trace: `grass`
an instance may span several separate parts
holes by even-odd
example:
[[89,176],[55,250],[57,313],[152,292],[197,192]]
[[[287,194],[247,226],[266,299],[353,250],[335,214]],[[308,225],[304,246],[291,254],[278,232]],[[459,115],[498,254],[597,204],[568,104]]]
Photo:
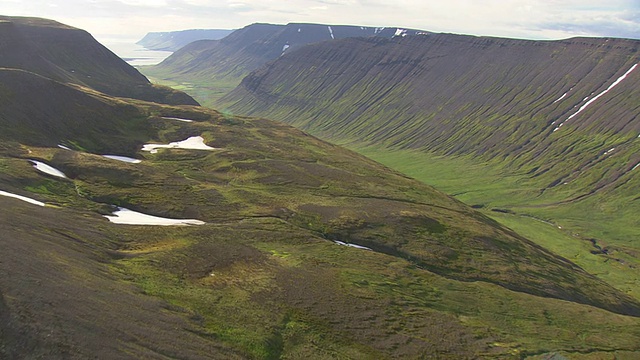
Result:
[[201,80],[190,78],[186,79],[182,77],[178,80],[174,80],[176,77],[172,74],[159,71],[149,67],[139,67],[139,70],[145,74],[152,83],[170,87],[177,90],[187,93],[191,96],[203,106],[212,107],[222,97],[230,92],[239,85],[241,78],[224,79],[220,80],[208,78],[205,80]]
[[[229,351],[241,358],[264,359],[288,358],[355,359],[420,358],[429,355],[463,359],[524,357],[551,351],[581,352],[626,350],[638,353],[639,318],[617,314],[634,302],[605,284],[571,267],[555,256],[531,244],[489,218],[423,184],[357,154],[310,137],[290,127],[266,120],[226,116],[211,110],[132,102],[140,116],[131,120],[140,131],[130,137],[114,134],[119,142],[137,150],[140,140],[168,142],[199,134],[217,151],[160,150],[157,154],[131,153],[145,159],[139,164],[127,164],[88,153],[47,147],[3,145],[0,149],[0,182],[22,191],[34,190],[45,200],[63,204],[59,209],[43,208],[34,216],[24,204],[16,214],[31,217],[0,221],[3,230],[15,233],[34,231],[47,232],[47,244],[70,243],[74,248],[55,256],[56,263],[69,264],[80,280],[85,275],[72,259],[82,254],[86,266],[100,274],[100,301],[117,306],[106,289],[131,289],[126,308],[116,308],[137,321],[117,323],[135,335],[120,341],[122,346],[144,358],[143,334],[154,334],[147,347],[177,357],[192,347],[160,344],[158,332],[190,338],[185,344],[210,344],[218,351]],[[154,215],[205,220],[208,225],[177,228],[114,225],[99,216],[109,212],[113,203]],[[184,321],[168,330],[154,320],[145,320],[136,309],[142,298],[162,304],[158,318]],[[487,186],[476,184],[469,196],[477,196],[487,208],[500,205],[500,183]],[[36,171],[25,158],[42,159],[69,174],[70,180],[52,179]],[[458,176],[458,186],[473,186],[473,173],[433,165],[429,171]],[[73,311],[58,318],[64,325],[100,306],[79,304],[77,314]],[[557,249],[568,257],[583,244],[575,241]],[[335,239],[371,247],[374,252],[337,245]],[[550,243],[555,233],[544,233],[532,223],[522,231],[543,234]],[[159,117],[168,115],[198,119],[192,123],[173,122]],[[585,266],[607,266],[584,256]],[[89,142],[80,134],[68,140],[83,144]],[[621,278],[601,273],[604,279],[614,282]],[[31,268],[27,276],[44,276]],[[47,298],[63,291],[42,293]],[[475,175],[482,174],[482,168],[476,166]],[[37,256],[46,256],[47,246]]]
[[[592,348],[605,349],[633,348],[633,335],[626,333],[635,327],[634,319],[557,300],[533,297],[481,282],[471,283],[449,280],[417,268],[409,262],[382,254],[337,246],[320,239],[304,241],[304,234],[280,222],[258,220],[233,226],[235,231],[226,226],[216,226],[212,229],[178,230],[178,234],[164,234],[177,240],[178,245],[159,249],[152,243],[154,251],[136,258],[120,260],[117,266],[148,294],[160,297],[186,310],[191,318],[198,319],[205,333],[231,343],[251,358],[268,359],[284,354],[293,357],[303,354],[317,358],[345,357],[385,358],[383,350],[397,341],[398,353],[412,358],[419,348],[458,354],[462,358],[470,356],[469,350],[487,357],[522,356],[550,350],[575,352]],[[205,248],[215,250],[218,258],[233,258],[221,266],[209,260],[214,269],[199,276],[182,268],[192,259],[200,263]],[[252,258],[234,256],[235,248],[247,246],[259,250]],[[289,228],[290,237],[282,238],[276,230]],[[383,339],[393,334],[394,341],[387,345]],[[128,244],[137,248],[144,239]],[[310,277],[309,270],[318,275]]]
[[[411,151],[397,151],[363,146],[357,150],[367,156],[435,187],[470,205],[474,205],[487,215],[540,245],[574,262],[586,270],[640,300],[640,284],[636,269],[640,264],[638,249],[633,231],[638,228],[634,207],[616,206],[616,199],[603,199],[596,197],[574,203],[559,205],[554,204],[559,198],[540,196],[540,186],[521,173],[509,172],[495,163],[485,163],[462,157],[446,157]],[[608,254],[592,254],[595,249],[592,240],[599,246],[609,250]],[[508,210],[513,214],[498,213],[492,209]]]

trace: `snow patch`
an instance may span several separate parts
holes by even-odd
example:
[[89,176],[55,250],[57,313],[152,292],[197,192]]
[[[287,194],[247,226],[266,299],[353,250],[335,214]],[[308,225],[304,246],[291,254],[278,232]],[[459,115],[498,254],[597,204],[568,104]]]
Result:
[[124,156],[112,155],[100,155],[102,156],[106,158],[107,158],[124,162],[137,164],[135,163],[141,163],[141,160]]
[[632,169],[632,171],[639,167],[640,167],[640,163],[636,164]]
[[566,97],[568,93],[569,92],[565,92],[562,96],[553,102],[554,103],[556,103],[560,101]]
[[330,27],[332,26],[328,26],[328,28],[330,35],[332,39],[335,39],[332,28]]
[[[630,69],[621,76],[606,89],[588,101],[583,105],[574,113],[570,116],[554,130],[554,132],[558,130],[562,125],[576,116],[589,106],[591,104],[599,98],[604,95],[625,79],[638,65],[638,64],[633,65]],[[589,98],[590,97],[586,97],[583,101]]]
[[45,206],[45,203],[36,200],[23,196],[3,191],[0,190],[0,195],[3,196],[14,198],[39,206]]
[[173,219],[154,216],[141,213],[124,208],[118,206],[118,210],[113,213],[113,215],[104,215],[109,221],[117,224],[138,225],[172,226],[199,225],[205,224],[205,222],[194,219]]
[[340,241],[333,241],[337,244],[343,246],[353,247],[355,248],[367,250],[373,250],[370,248],[366,247],[351,243],[347,243]]
[[67,178],[67,176],[61,171],[51,166],[36,160],[29,160],[37,170],[50,175],[57,177],[63,178]]
[[195,120],[189,119],[187,119],[175,117],[162,117],[163,119],[179,121],[184,122],[192,122]]
[[407,30],[399,28],[397,28],[395,34],[394,33],[393,37],[402,36],[400,37],[405,37],[407,34]]
[[176,148],[180,149],[201,150],[217,150],[217,148],[211,147],[204,143],[204,139],[200,136],[196,136],[177,142],[172,142],[168,144],[146,144],[142,146],[142,151],[148,151],[152,153],[157,153],[157,149],[162,148]]
[[301,32],[301,28],[298,28],[297,32],[300,33]]
[[59,144],[58,146],[57,144],[57,147],[65,150],[71,150],[71,149],[63,145]]
[[284,53],[290,46],[289,44],[285,44],[282,49],[282,53],[284,54]]
[[612,148],[608,150],[602,155],[606,155],[605,156],[610,154],[611,152],[615,151],[615,148]]

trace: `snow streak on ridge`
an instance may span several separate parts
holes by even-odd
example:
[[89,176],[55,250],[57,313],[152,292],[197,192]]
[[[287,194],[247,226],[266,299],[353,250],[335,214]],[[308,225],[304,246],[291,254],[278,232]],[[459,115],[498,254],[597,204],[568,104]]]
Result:
[[631,67],[627,72],[620,77],[605,90],[591,99],[579,108],[580,109],[567,118],[565,121],[561,123],[553,130],[554,132],[560,129],[566,122],[570,120],[581,112],[585,109],[592,103],[600,97],[608,92],[626,78],[628,74],[629,74],[639,65],[637,63]]

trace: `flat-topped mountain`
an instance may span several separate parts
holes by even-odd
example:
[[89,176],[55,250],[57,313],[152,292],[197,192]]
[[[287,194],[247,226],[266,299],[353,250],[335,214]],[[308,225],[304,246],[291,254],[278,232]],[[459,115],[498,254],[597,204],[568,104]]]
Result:
[[[619,39],[573,39],[558,41],[531,41],[441,34],[390,39],[362,38],[313,45],[284,57],[250,74],[234,92],[220,101],[235,111],[258,114],[278,114],[278,118],[332,138],[354,139],[407,148],[426,148],[447,153],[479,153],[496,156],[521,153],[548,146],[564,133],[589,128],[602,132],[640,133],[640,123],[633,99],[638,98],[638,82],[640,71],[634,72],[639,56],[640,41]],[[532,143],[531,138],[548,137]]]
[[[630,356],[639,353],[640,302],[563,258],[521,236],[453,198],[353,152],[308,135],[288,125],[264,119],[233,116],[197,106],[174,106],[111,96],[76,84],[57,81],[23,69],[0,69],[0,248],[0,357],[63,359],[96,357],[110,359],[169,358],[202,359],[346,358],[377,359],[440,357],[457,359],[525,357],[555,351]],[[168,226],[183,221],[189,226]]]
[[638,107],[640,96],[639,41],[626,39],[580,38],[555,41],[536,41],[440,34],[432,34],[392,39],[350,39],[312,45],[286,55],[247,76],[239,87],[217,104],[230,113],[265,116],[287,122],[322,138],[349,145],[386,163],[440,187],[513,227],[525,230],[543,244],[554,244],[574,261],[594,264],[603,273],[623,271],[619,285],[638,293],[640,282],[634,269],[640,266],[637,217],[640,207],[637,194],[640,190],[640,112]]
[[372,27],[294,23],[284,25],[264,24],[258,23],[239,29],[222,39],[196,41],[182,48],[157,65],[143,68],[145,73],[157,79],[170,80],[189,81],[211,89],[211,93],[207,92],[198,99],[204,103],[209,103],[211,94],[216,98],[216,89],[230,90],[237,85],[246,74],[283,55],[291,52],[305,45],[318,42],[355,37],[382,37],[387,38],[408,36],[426,32],[418,30],[390,27]]
[[[284,56],[247,76],[238,88],[220,101],[220,106],[236,113],[266,116],[281,120],[327,139],[348,141],[399,149],[418,149],[444,155],[470,155],[487,160],[497,158],[546,181],[545,187],[550,189],[560,184],[571,183],[568,199],[606,187],[616,187],[626,183],[633,177],[630,173],[640,162],[637,151],[640,147],[640,120],[637,101],[640,97],[639,41],[620,39],[592,39],[580,38],[556,41],[532,41],[439,34],[389,39],[357,38],[311,45]],[[601,175],[581,176],[588,173]]]
[[175,104],[198,104],[186,94],[164,87],[152,85],[145,76],[100,44],[88,32],[45,19],[0,16],[0,67],[22,69],[59,81],[86,86],[110,95],[136,98],[145,100]]
[[164,32],[151,32],[147,34],[140,40],[136,43],[148,49],[155,50],[171,51],[173,52],[192,42],[200,40],[218,40],[223,38],[233,32],[235,30],[219,29],[193,29],[189,30]]

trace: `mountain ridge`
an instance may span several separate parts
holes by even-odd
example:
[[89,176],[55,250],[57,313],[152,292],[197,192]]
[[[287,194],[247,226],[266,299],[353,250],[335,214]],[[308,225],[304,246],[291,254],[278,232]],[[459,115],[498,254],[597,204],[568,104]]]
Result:
[[[581,39],[541,42],[445,35],[428,35],[394,40],[362,39],[345,40],[345,46],[314,45],[284,57],[246,77],[238,88],[218,102],[229,111],[278,118],[326,138],[341,141],[356,141],[403,149],[424,149],[447,155],[471,154],[487,159],[502,157],[531,169],[533,176],[556,174],[549,182],[570,177],[571,171],[559,163],[541,164],[535,160],[543,153],[561,152],[588,166],[596,166],[598,157],[616,145],[603,144],[600,151],[588,153],[576,147],[569,148],[562,139],[576,132],[616,133],[627,140],[615,140],[620,150],[640,133],[640,127],[631,97],[638,95],[633,86],[638,74],[632,70],[640,60],[636,54],[640,41],[609,39]],[[469,51],[468,55],[457,50],[456,41],[461,41]],[[609,103],[596,97],[607,92],[610,85]],[[353,55],[360,61],[350,65],[343,59]],[[631,141],[627,150],[631,157],[635,147]],[[527,71],[537,62],[541,71]],[[607,115],[616,121],[600,121]],[[625,168],[631,169],[635,164],[632,160]],[[592,95],[597,102],[586,103]],[[581,120],[573,119],[578,113]]]
[[230,34],[235,30],[219,29],[190,29],[192,30],[187,30],[164,32],[151,32],[135,43],[143,46],[148,49],[153,50],[171,51],[174,52],[192,42],[200,40],[218,40]]
[[198,98],[209,105],[212,97],[222,89],[230,90],[238,84],[245,75],[268,62],[276,59],[282,55],[293,51],[307,44],[359,36],[394,37],[427,32],[420,30],[401,28],[317,24],[311,23],[292,23],[284,25],[278,25],[266,23],[255,23],[238,30],[219,40],[202,40],[191,43],[177,51],[158,65],[143,68],[144,73],[158,80],[169,81],[191,82],[211,90]]
[[199,104],[189,96],[172,89],[151,84],[147,78],[99,43],[87,32],[46,19],[0,16],[0,20],[5,20],[0,27],[2,38],[0,42],[0,67],[18,68],[33,72],[55,80],[83,85],[114,96],[122,96],[176,104]]

